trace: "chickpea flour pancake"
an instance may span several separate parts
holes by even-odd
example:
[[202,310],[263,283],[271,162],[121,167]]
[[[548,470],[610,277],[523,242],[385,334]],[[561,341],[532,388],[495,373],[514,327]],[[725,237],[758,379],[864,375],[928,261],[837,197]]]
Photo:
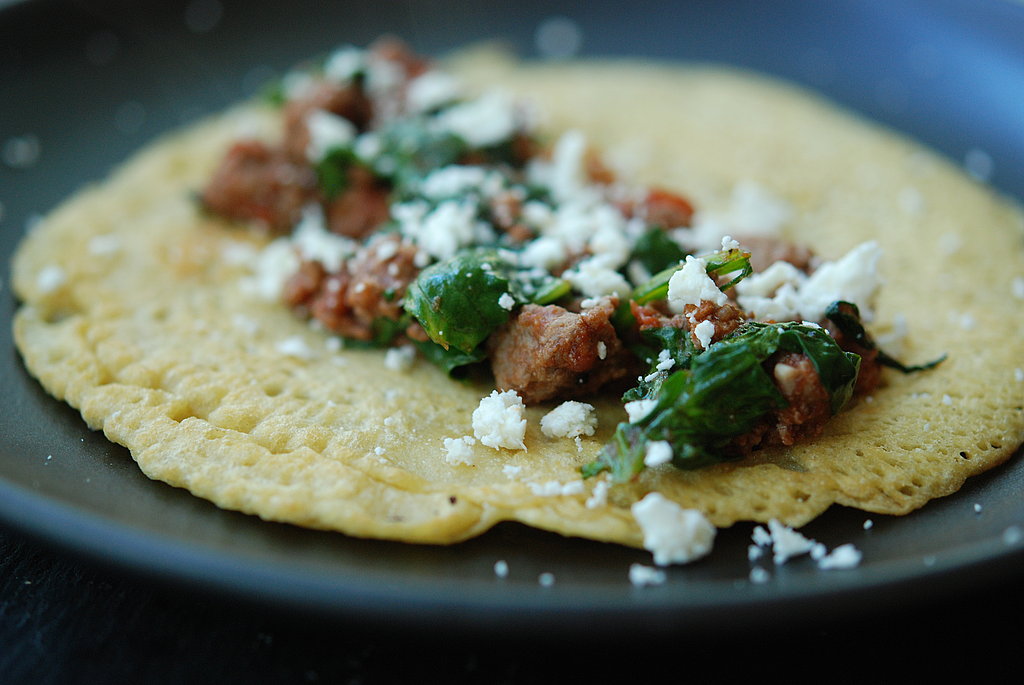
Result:
[[648,547],[659,564],[689,561],[709,551],[715,528],[746,520],[800,527],[835,503],[884,514],[905,514],[1009,458],[1024,439],[1024,219],[1019,209],[929,151],[786,84],[727,69],[620,61],[528,65],[487,50],[459,54],[442,69],[386,40],[366,49],[344,48],[283,80],[275,103],[248,103],[152,144],[104,181],[69,199],[29,233],[14,259],[14,286],[23,303],[15,319],[15,339],[27,367],[50,393],[80,410],[88,425],[128,448],[145,473],[232,510],[351,535],[425,543],[456,543],[508,519],[567,535]]

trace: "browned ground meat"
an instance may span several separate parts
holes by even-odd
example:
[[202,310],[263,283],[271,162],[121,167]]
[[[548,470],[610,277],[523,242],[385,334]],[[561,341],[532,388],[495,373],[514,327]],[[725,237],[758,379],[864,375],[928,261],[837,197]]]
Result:
[[[623,346],[609,320],[615,308],[615,300],[607,297],[597,306],[576,314],[556,305],[526,305],[488,339],[487,344],[497,387],[501,390],[514,389],[528,405],[551,399],[564,399],[594,392],[608,383],[634,375],[636,370],[634,357]],[[603,360],[599,343],[603,343]]]
[[794,445],[797,441],[816,437],[832,414],[830,397],[809,357],[801,353],[781,353],[772,357],[768,362],[773,382],[790,405],[774,412],[774,424],[770,426],[764,440],[766,444]]
[[307,150],[310,140],[306,119],[313,110],[324,110],[348,119],[360,132],[368,126],[373,114],[371,101],[359,86],[354,83],[343,85],[323,81],[318,83],[305,95],[288,101],[283,110],[284,126],[284,147],[290,157],[299,162],[307,160]]
[[801,353],[777,353],[765,363],[766,370],[771,376],[775,385],[789,404],[785,407],[775,411],[748,432],[733,439],[724,451],[736,457],[742,457],[757,449],[772,445],[792,445],[799,441],[811,439],[819,435],[831,415],[831,405],[830,398],[810,358]]
[[390,219],[390,189],[386,184],[375,177],[371,172],[360,166],[351,166],[348,172],[349,185],[326,205],[326,223],[332,232],[352,238],[361,239],[371,234]]
[[415,247],[401,244],[397,235],[385,235],[371,242],[336,273],[328,273],[319,262],[305,261],[284,286],[283,299],[288,306],[302,311],[318,320],[329,330],[342,336],[359,340],[370,340],[373,336],[373,323],[380,318],[396,320],[402,316],[401,301],[410,282],[415,279],[419,269],[414,265]]
[[669,327],[682,328],[690,331],[694,345],[701,349],[696,337],[692,332],[695,325],[705,321],[713,322],[716,331],[712,337],[712,342],[720,340],[732,333],[747,319],[742,309],[729,301],[720,307],[709,301],[703,301],[700,306],[686,305],[683,314],[671,314],[654,307],[631,302],[631,309],[641,331],[652,328]]
[[408,286],[416,277],[419,271],[414,262],[417,248],[408,244],[403,244],[397,234],[386,234],[370,242],[368,246],[349,262],[348,267],[352,280],[346,302],[360,318],[371,322],[378,318],[398,319],[402,313],[402,300]]
[[[710,301],[705,300],[699,305],[687,305],[684,309],[684,318],[690,323],[691,328],[704,321],[710,321],[716,328],[711,340],[713,342],[720,340],[732,333],[748,319],[741,308],[729,301],[719,307]],[[696,346],[701,349],[696,337],[691,331],[691,338]]]
[[808,272],[812,270],[814,255],[811,250],[803,246],[794,244],[778,238],[763,236],[733,236],[743,248],[751,252],[750,263],[755,272],[763,271],[777,261],[785,261],[802,270]]
[[637,214],[643,218],[648,225],[669,229],[689,225],[694,211],[693,207],[687,199],[677,194],[658,189],[651,189],[638,209]]
[[282,301],[288,306],[294,309],[303,309],[308,311],[313,300],[319,293],[327,273],[320,261],[302,261],[297,271],[286,282],[282,290]]
[[232,145],[201,195],[201,201],[208,210],[233,220],[258,222],[274,232],[286,232],[297,222],[305,205],[317,197],[317,177],[310,167],[292,162],[284,152],[257,141],[242,141]]
[[424,73],[429,69],[430,64],[429,60],[416,54],[401,40],[392,36],[385,36],[375,41],[368,49],[373,57],[400,65],[404,71],[407,79],[411,80]]

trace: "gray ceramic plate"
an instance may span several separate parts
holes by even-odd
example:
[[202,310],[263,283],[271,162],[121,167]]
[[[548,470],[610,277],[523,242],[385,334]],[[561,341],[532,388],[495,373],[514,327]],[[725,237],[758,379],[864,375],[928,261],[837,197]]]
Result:
[[[498,37],[535,55],[539,26],[581,37],[581,52],[719,61],[760,69],[809,85],[844,104],[913,134],[1020,199],[1024,193],[1024,43],[1024,5],[998,2],[857,2],[746,2],[652,3],[628,10],[609,2],[588,3],[586,12],[573,11],[573,3],[336,3],[210,0],[156,3],[39,1],[11,3],[0,13],[0,215],[5,285],[9,255],[32,219],[157,135],[254,92],[266,78],[299,60],[347,42],[362,44],[387,31],[406,37],[418,49],[434,55],[471,41]],[[295,610],[415,626],[428,625],[521,632],[571,630],[612,633],[731,630],[812,615],[826,604],[832,615],[853,615],[893,601],[927,600],[970,583],[1006,583],[1019,578],[1024,546],[1012,533],[1024,531],[1024,462],[1019,458],[969,483],[961,492],[905,518],[876,517],[867,531],[864,513],[834,508],[804,531],[830,546],[852,541],[865,557],[856,570],[821,572],[806,558],[770,570],[770,581],[753,585],[746,555],[751,526],[723,530],[711,559],[672,570],[666,585],[638,590],[627,581],[629,563],[651,563],[646,553],[504,525],[469,543],[443,548],[365,541],[269,523],[227,511],[141,476],[126,452],[86,429],[77,413],[48,397],[24,371],[11,342],[8,322],[16,305],[6,285],[0,303],[4,410],[0,415],[0,516],[6,523],[89,556],[177,584]],[[509,563],[510,576],[499,580],[492,569],[499,558]],[[537,583],[543,572],[555,574],[553,587]]]

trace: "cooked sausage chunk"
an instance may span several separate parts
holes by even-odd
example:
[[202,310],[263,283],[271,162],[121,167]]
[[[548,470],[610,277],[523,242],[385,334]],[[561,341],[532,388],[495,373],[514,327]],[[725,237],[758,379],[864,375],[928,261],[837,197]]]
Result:
[[202,204],[210,211],[237,221],[254,221],[277,233],[288,231],[299,220],[303,207],[317,197],[317,180],[315,172],[307,165],[295,163],[281,150],[257,141],[241,141],[231,147],[201,195]]
[[488,345],[497,387],[502,390],[514,389],[528,404],[588,394],[609,383],[632,375],[635,370],[632,356],[623,346],[609,320],[615,308],[615,300],[606,297],[599,305],[576,314],[556,305],[526,305],[507,323],[489,338]]

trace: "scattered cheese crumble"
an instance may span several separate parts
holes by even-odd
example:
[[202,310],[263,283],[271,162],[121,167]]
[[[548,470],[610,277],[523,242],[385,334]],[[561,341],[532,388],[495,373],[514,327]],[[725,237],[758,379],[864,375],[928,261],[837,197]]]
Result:
[[444,438],[443,442],[446,453],[445,460],[450,464],[456,465],[460,464],[469,465],[474,465],[472,446],[477,442],[472,436],[464,436],[459,438]]
[[66,282],[66,275],[63,269],[58,266],[52,265],[43,268],[38,272],[36,282],[39,289],[45,293],[53,292],[60,287]]
[[694,327],[693,332],[703,349],[707,349],[710,345],[715,332],[715,325],[709,320],[702,321]]
[[818,560],[818,567],[823,570],[836,569],[849,569],[857,567],[860,563],[862,558],[862,553],[853,545],[849,543],[836,547],[832,552]]
[[701,258],[688,255],[685,260],[684,266],[673,274],[669,281],[668,302],[681,311],[684,305],[699,305],[703,301],[710,301],[718,306],[722,306],[728,301],[728,297],[720,290],[714,280],[707,275],[706,268],[706,262]]
[[524,416],[525,407],[521,399],[513,389],[500,393],[494,389],[489,396],[482,399],[472,415],[472,425],[475,437],[483,444],[493,448],[526,449],[524,440],[527,422]]
[[810,552],[815,545],[815,541],[807,538],[795,530],[784,525],[776,519],[771,519],[768,523],[768,527],[771,534],[773,549],[773,560],[776,565],[783,564],[791,558]]
[[594,434],[598,419],[592,405],[575,401],[566,401],[547,413],[541,420],[541,429],[544,435],[554,438],[559,437],[567,437],[572,438],[584,435],[590,436]]
[[[761,550],[770,546],[773,550],[773,560],[776,565],[782,565],[792,557],[808,554],[822,570],[855,568],[861,562],[862,554],[855,546],[849,543],[836,547],[830,554],[825,545],[803,535],[775,519],[768,521],[768,530],[760,526],[754,528],[752,538],[755,544],[748,549],[748,560],[753,561],[761,557]],[[865,530],[871,528],[873,522],[869,519],[862,524]]]
[[764,320],[778,320],[803,319],[813,321],[821,320],[828,306],[838,300],[851,302],[857,305],[865,321],[872,319],[873,298],[880,284],[877,265],[881,255],[881,249],[875,241],[869,241],[859,245],[838,260],[824,263],[808,277],[787,262],[777,262],[761,273],[752,275],[736,285],[739,305]]
[[664,584],[667,578],[667,574],[663,570],[637,563],[632,563],[629,569],[629,579],[632,585],[636,587],[642,587],[660,585]]
[[644,548],[653,553],[655,565],[662,566],[677,563],[687,563],[710,553],[717,530],[699,510],[683,510],[679,505],[656,492],[652,492],[632,505],[631,512],[643,530]]
[[602,478],[595,483],[592,493],[585,503],[586,508],[593,509],[604,506],[607,502],[607,495],[612,483],[606,478]]
[[415,361],[416,351],[412,345],[403,345],[398,347],[389,348],[385,353],[384,363],[386,368],[400,372],[405,372],[411,369]]
[[648,441],[644,459],[644,464],[649,467],[653,467],[667,463],[672,460],[673,452],[671,444],[663,440],[658,441]]
[[584,484],[582,480],[571,481],[564,484],[553,480],[542,484],[534,483],[527,483],[534,495],[541,496],[564,496],[580,494],[584,491]]
[[279,352],[285,355],[300,359],[308,360],[315,357],[313,350],[309,347],[304,339],[298,335],[283,339],[277,343],[276,348]]
[[630,423],[635,423],[641,420],[649,414],[657,404],[657,399],[645,399],[643,400],[636,400],[625,403],[624,406],[628,419]]

